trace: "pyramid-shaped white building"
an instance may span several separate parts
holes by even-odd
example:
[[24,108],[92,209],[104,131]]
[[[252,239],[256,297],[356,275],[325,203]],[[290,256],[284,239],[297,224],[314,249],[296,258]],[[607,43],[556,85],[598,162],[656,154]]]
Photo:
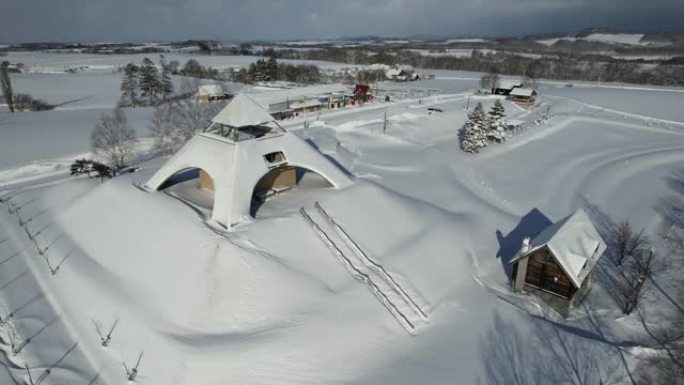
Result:
[[291,185],[294,180],[294,167],[299,167],[316,173],[327,180],[334,188],[343,188],[352,183],[351,178],[309,144],[281,127],[274,121],[273,117],[247,95],[241,94],[235,97],[212,121],[209,127],[203,132],[195,136],[150,178],[144,186],[149,190],[159,190],[174,174],[192,169],[200,169],[200,181],[203,187],[214,190],[214,204],[211,219],[228,229],[250,215],[250,207],[256,186],[265,182],[277,187],[277,183]]

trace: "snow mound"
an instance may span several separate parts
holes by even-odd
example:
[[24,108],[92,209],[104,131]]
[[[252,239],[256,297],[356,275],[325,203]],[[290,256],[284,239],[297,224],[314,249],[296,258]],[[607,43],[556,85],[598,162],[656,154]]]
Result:
[[[243,382],[258,383],[269,382],[269,374],[258,369],[267,362],[270,369],[290,374],[278,377],[281,383],[298,383],[313,376],[318,383],[334,383],[358,376],[360,371],[408,353],[409,343],[388,350],[389,341],[411,338],[366,287],[351,276],[299,214],[299,206],[245,223],[230,233],[219,232],[207,226],[202,215],[168,194],[140,191],[124,176],[100,185],[59,214],[59,226],[89,261],[62,282],[63,295],[80,304],[71,310],[85,329],[89,319],[114,314],[123,320],[116,342],[130,352],[144,343],[146,373],[160,383],[173,383],[176,374],[166,368],[183,366],[186,376],[208,384],[220,383],[227,373]],[[453,254],[469,247],[467,218],[391,191],[370,182],[360,181],[343,190],[324,189],[304,205],[331,238],[337,235],[315,211],[313,202],[319,202],[367,255],[383,267],[384,271],[432,318],[439,319],[440,305],[460,285],[472,285],[468,258]],[[358,355],[360,348],[377,362]],[[399,311],[408,311],[408,306],[398,305]],[[347,250],[349,259],[356,258]],[[343,240],[335,239],[343,247]]]

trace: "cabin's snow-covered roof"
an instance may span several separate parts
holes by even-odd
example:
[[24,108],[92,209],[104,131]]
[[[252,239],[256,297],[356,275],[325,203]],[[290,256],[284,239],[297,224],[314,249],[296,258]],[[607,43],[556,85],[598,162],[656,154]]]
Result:
[[239,94],[232,99],[225,108],[218,113],[211,121],[217,123],[232,127],[236,127],[255,126],[274,121],[274,118],[256,102],[248,96],[244,94]]
[[532,240],[530,249],[513,260],[523,258],[544,247],[548,248],[575,286],[579,288],[586,276],[606,249],[605,243],[584,210],[580,208],[575,213],[548,227]]
[[403,70],[399,68],[393,68],[386,71],[386,76],[389,78],[397,76],[399,76],[402,74]]
[[510,95],[515,96],[529,97],[533,95],[535,92],[534,90],[525,88],[515,88],[511,91]]
[[206,85],[200,85],[198,88],[198,94],[201,95],[216,96],[220,96],[224,95],[224,92],[222,86],[218,84],[208,84]]

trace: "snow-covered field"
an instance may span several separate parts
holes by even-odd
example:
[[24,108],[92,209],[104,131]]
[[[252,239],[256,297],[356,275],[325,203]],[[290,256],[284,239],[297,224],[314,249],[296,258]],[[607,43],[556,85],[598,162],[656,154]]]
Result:
[[[529,112],[504,101],[508,118],[526,122],[523,130],[503,144],[492,145],[477,156],[461,152],[456,134],[465,121],[465,107],[481,101],[488,110],[495,97],[472,95],[479,81],[477,74],[442,71],[435,80],[403,84],[379,84],[399,97],[360,108],[330,111],[285,125],[356,176],[353,186],[343,189],[294,190],[267,202],[254,217],[227,233],[207,224],[206,213],[168,194],[147,192],[138,188],[166,159],[155,159],[142,163],[140,171],[105,182],[56,174],[28,181],[21,168],[88,152],[88,135],[98,115],[114,103],[119,90],[115,74],[33,75],[18,78],[15,85],[52,102],[73,102],[48,113],[0,114],[0,280],[0,365],[0,383],[21,384],[28,380],[27,365],[35,384],[125,384],[124,364],[130,369],[143,351],[137,382],[143,384],[370,384],[462,384],[493,383],[498,376],[513,384],[527,383],[514,375],[510,354],[537,337],[552,345],[558,338],[571,349],[548,365],[560,379],[579,353],[599,363],[602,373],[624,380],[634,357],[628,352],[651,344],[635,317],[624,317],[599,280],[586,301],[563,320],[539,301],[510,291],[505,260],[518,247],[521,219],[544,215],[554,222],[580,206],[619,219],[628,218],[654,236],[662,219],[654,207],[668,191],[667,179],[684,162],[684,92],[680,90],[543,85],[538,106]],[[389,274],[427,316],[425,322],[412,305],[395,297],[400,311],[419,326],[411,335],[364,284],[353,278],[299,213],[301,207],[334,239],[335,230],[315,206],[316,201],[384,271],[373,273],[385,280]],[[142,109],[126,114],[144,136],[150,112]],[[524,356],[542,363],[552,359],[546,350],[530,349]],[[109,345],[103,348],[96,326],[106,335],[116,322]],[[548,111],[549,119],[544,125],[531,124]],[[387,133],[381,135],[385,111],[388,116]],[[444,112],[428,112],[427,107],[437,107]],[[303,120],[314,121],[304,130]]]
[[[158,53],[126,55],[86,54],[51,53],[37,52],[10,52],[3,58],[14,64],[22,63],[36,72],[58,73],[70,68],[81,69],[85,71],[110,72],[131,62],[139,63],[146,57],[156,61],[159,55]],[[191,59],[197,60],[200,64],[218,69],[240,68],[258,60],[259,56],[233,56],[211,55],[201,55],[189,53],[164,53],[167,61],[177,60],[181,66]],[[344,67],[344,64],[321,61],[310,61],[320,67],[334,69]],[[282,62],[291,62],[296,63],[298,62],[285,60]]]
[[625,33],[593,33],[583,37],[565,37],[537,40],[538,43],[550,46],[562,40],[567,41],[586,40],[584,41],[600,42],[610,44],[637,46],[641,46],[654,45],[650,42],[643,42],[642,40],[645,34]]

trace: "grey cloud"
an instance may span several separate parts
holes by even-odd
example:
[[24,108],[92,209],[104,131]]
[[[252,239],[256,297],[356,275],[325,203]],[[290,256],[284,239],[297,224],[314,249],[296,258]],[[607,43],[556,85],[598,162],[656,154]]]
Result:
[[0,15],[0,42],[45,41],[141,41],[195,38],[209,38],[222,40],[320,38],[367,35],[392,36],[426,35],[433,36],[494,36],[552,32],[575,31],[594,26],[653,31],[683,28],[681,22],[684,17],[684,2],[680,0],[480,0],[462,1],[440,0],[357,0],[335,1],[305,0],[112,0],[2,0]]

